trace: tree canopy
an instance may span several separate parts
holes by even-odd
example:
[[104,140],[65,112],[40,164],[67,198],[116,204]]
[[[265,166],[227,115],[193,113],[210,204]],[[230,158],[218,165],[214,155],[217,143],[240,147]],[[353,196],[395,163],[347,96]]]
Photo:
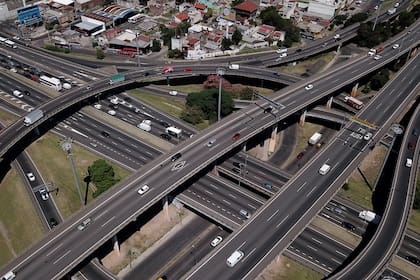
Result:
[[295,26],[290,19],[285,19],[281,17],[278,13],[277,9],[274,7],[269,7],[260,13],[260,17],[263,23],[269,25],[274,26],[276,30],[282,31],[286,31],[285,41],[290,42],[300,42],[301,37],[300,33],[300,29]]
[[94,183],[97,189],[93,194],[93,197],[96,197],[107,190],[120,180],[115,178],[115,174],[112,166],[102,159],[100,159],[95,161],[92,165],[88,167],[88,173],[92,182]]

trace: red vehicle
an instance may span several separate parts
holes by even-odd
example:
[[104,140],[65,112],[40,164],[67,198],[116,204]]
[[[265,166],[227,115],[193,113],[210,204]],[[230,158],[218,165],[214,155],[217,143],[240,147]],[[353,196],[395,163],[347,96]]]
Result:
[[162,71],[164,73],[174,72],[172,71],[174,70],[173,66],[165,66]]
[[186,68],[185,67],[184,72],[192,72],[192,69],[190,68]]
[[301,159],[304,155],[304,154],[305,153],[301,152],[297,155],[297,159]]
[[237,141],[240,137],[240,133],[235,133],[232,137],[232,141]]
[[384,47],[384,46],[381,45],[375,48],[376,54],[378,54],[383,51]]
[[347,96],[344,98],[346,103],[350,105],[354,108],[359,110],[364,106],[363,102],[355,98],[350,96]]

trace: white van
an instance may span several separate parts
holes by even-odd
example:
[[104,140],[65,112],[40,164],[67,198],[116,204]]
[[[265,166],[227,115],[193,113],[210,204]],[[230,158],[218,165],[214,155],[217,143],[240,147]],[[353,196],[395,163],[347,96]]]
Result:
[[325,163],[324,163],[319,170],[319,174],[324,175],[328,173],[330,171],[331,167],[331,166]]
[[16,274],[12,271],[7,272],[5,275],[2,276],[1,280],[11,280],[15,278],[16,276]]
[[234,70],[238,70],[239,68],[239,64],[229,64],[229,69]]
[[228,258],[226,262],[227,266],[232,267],[233,267],[243,258],[244,254],[242,251],[238,250],[236,250],[236,251],[232,253],[230,257]]

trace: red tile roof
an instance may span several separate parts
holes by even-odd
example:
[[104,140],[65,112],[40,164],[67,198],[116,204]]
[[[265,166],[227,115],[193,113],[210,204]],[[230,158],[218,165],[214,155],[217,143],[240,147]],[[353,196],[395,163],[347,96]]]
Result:
[[184,13],[180,13],[176,14],[176,16],[179,20],[183,21],[187,21],[189,18],[188,14],[183,12]]
[[247,0],[235,6],[234,5],[234,9],[244,11],[251,13],[252,13],[258,10],[258,6],[250,0]]
[[204,4],[200,3],[196,3],[195,6],[196,9],[205,10],[206,8],[206,6]]

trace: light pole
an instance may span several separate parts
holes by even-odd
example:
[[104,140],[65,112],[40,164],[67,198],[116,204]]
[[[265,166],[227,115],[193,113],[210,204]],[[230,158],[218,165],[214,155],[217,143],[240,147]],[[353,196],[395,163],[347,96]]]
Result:
[[136,34],[136,53],[137,63],[137,67],[140,67],[140,62],[139,49],[139,45],[138,38],[139,32],[134,33]]
[[219,78],[219,86],[218,103],[218,122],[220,122],[221,118],[221,102],[222,94],[221,96],[222,84],[222,78],[225,73],[225,69],[221,67],[218,67],[216,70],[217,74]]
[[63,150],[67,152],[68,157],[71,164],[72,171],[73,175],[75,181],[79,196],[82,206],[83,208],[85,205],[85,204],[83,200],[80,188],[80,186],[77,175],[73,159],[72,157],[71,148],[72,139],[71,138],[67,138],[62,145]]

